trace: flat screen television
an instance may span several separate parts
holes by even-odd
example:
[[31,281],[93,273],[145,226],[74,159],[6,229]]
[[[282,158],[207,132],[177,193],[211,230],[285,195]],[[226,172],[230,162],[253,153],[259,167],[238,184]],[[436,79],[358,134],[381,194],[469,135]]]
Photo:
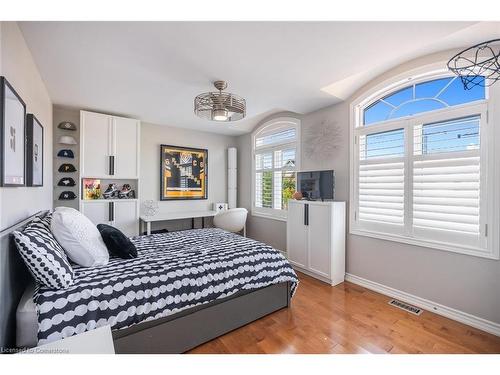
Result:
[[335,184],[335,172],[332,170],[326,170],[322,171],[317,171],[297,172],[297,190],[302,193],[303,199],[312,200],[334,200]]

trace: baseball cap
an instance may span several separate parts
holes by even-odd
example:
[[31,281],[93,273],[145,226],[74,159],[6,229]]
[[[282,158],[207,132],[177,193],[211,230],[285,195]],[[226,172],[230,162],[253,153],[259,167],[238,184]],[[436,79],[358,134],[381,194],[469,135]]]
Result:
[[61,136],[59,140],[60,145],[61,144],[65,144],[76,145],[77,143],[75,139],[71,136]]
[[58,152],[57,156],[59,157],[74,158],[74,154],[72,150],[66,149],[62,149]]
[[68,130],[77,131],[76,126],[73,122],[65,121],[64,121],[60,123],[59,122],[58,127],[59,129]]
[[67,172],[76,172],[76,169],[73,164],[67,163],[65,163],[60,166],[58,170],[60,172],[66,173]]
[[72,200],[76,199],[76,196],[74,192],[70,191],[63,191],[59,196],[59,200]]
[[73,178],[69,177],[65,177],[60,179],[57,185],[60,186],[75,186],[76,184]]

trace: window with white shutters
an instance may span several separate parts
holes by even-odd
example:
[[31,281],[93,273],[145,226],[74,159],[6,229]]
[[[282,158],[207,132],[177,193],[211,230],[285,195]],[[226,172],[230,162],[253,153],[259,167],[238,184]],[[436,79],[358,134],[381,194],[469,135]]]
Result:
[[296,189],[295,171],[298,167],[298,149],[299,143],[300,123],[297,119],[287,118],[280,118],[264,124],[253,134],[254,173],[253,186],[253,201],[252,214],[281,219],[285,219],[289,200]]
[[487,164],[488,154],[488,117],[485,87],[476,88],[471,92],[466,91],[455,78],[444,77],[427,81],[421,80],[408,86],[367,98],[354,108],[351,201],[351,232],[354,233],[468,254],[494,258],[498,258],[498,252],[495,248],[497,233],[488,233],[488,226],[494,217],[492,204],[488,205],[488,198],[492,196],[491,185],[487,177],[494,166]]

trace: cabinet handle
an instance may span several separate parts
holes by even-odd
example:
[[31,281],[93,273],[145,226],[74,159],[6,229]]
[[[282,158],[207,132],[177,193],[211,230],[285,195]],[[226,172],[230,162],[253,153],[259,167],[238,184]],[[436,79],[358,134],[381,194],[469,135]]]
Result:
[[110,222],[114,221],[114,202],[109,202],[108,205],[108,214],[109,220]]
[[304,204],[304,225],[308,226],[309,224],[309,206],[308,204]]
[[111,156],[113,155],[109,156],[109,173],[110,175],[114,175],[115,173],[115,156]]

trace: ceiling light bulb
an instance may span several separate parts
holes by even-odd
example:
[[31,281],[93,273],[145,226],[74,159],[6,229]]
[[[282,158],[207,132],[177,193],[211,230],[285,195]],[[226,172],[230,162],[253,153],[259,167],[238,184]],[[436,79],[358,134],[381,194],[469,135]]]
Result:
[[213,112],[213,120],[218,121],[227,121],[228,119],[228,114],[227,110],[221,109],[215,109]]

